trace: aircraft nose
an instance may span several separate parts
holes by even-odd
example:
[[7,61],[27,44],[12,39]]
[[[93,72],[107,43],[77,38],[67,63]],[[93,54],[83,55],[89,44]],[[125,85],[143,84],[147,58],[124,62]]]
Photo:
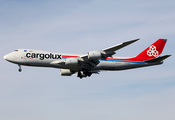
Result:
[[6,55],[3,57],[6,61],[7,60],[7,56]]
[[3,58],[8,61],[12,61],[13,59],[13,57],[11,53],[7,54],[3,57]]

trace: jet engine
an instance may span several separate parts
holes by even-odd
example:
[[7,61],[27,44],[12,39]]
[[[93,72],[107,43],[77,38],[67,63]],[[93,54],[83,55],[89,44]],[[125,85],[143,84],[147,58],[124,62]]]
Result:
[[77,58],[69,58],[65,59],[65,65],[77,65],[79,62]]
[[69,69],[61,69],[61,75],[64,76],[70,76],[75,73],[75,72]]
[[88,54],[88,59],[98,59],[102,58],[102,53],[99,51],[90,51]]

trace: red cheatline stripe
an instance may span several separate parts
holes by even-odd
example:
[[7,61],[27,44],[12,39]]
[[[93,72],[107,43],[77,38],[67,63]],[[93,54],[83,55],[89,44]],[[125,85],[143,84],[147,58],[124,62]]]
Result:
[[[107,60],[117,60],[130,61],[143,61],[143,60],[135,58],[131,58],[123,59],[111,58],[107,58]],[[62,55],[62,57],[69,57],[76,58],[80,56],[72,56],[66,55]]]
[[74,56],[62,55],[62,57],[71,57],[76,58],[80,56]]

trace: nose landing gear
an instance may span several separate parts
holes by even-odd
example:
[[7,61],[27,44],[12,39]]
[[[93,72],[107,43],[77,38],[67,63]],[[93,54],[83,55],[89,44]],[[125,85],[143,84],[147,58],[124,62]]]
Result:
[[21,72],[22,71],[21,66],[22,65],[18,65],[19,67],[18,71]]

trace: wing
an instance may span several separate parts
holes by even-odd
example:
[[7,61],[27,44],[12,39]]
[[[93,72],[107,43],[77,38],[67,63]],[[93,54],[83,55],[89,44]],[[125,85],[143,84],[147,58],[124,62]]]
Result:
[[111,47],[98,51],[92,51],[88,52],[88,54],[83,55],[76,58],[67,58],[65,61],[64,59],[51,62],[50,64],[58,64],[69,65],[67,64],[73,65],[74,63],[74,65],[78,64],[79,65],[81,69],[79,70],[84,70],[88,71],[93,69],[95,66],[99,64],[99,59],[103,59],[104,60],[108,57],[112,57],[113,54],[115,54],[115,51],[120,49],[135,42],[139,40],[140,39],[134,39],[136,40],[132,40],[116,45]]
[[[122,48],[135,42],[139,40],[140,39],[137,39],[129,41],[110,47],[99,51],[91,51],[84,55],[76,57],[76,58],[71,57],[66,59],[63,59],[51,62],[50,64],[55,65],[71,65],[75,66],[74,70],[73,72],[77,72],[77,77],[81,77],[80,78],[84,77],[91,76],[91,74],[97,73],[100,71],[94,71],[94,69],[99,63],[99,59],[104,59],[105,61],[107,57],[113,57],[111,56],[115,54],[115,50],[116,51]],[[73,73],[69,71],[73,71],[70,69],[70,70],[68,69],[66,73],[61,73],[67,75],[72,75]],[[77,69],[76,71],[75,69],[76,67]]]
[[108,57],[113,57],[111,56],[115,54],[115,50],[116,51],[122,48],[135,42],[139,40],[140,39],[134,39],[136,40],[131,40],[117,45],[104,49],[100,51],[93,51],[87,52],[89,53],[78,57],[78,61],[79,60],[81,64],[81,68],[89,70],[93,69],[97,64],[98,66],[99,60],[97,59],[104,59],[104,60]]
[[[117,45],[104,49],[100,51],[103,56],[103,58],[105,58],[110,57],[116,53],[114,52],[122,48],[135,42],[139,40],[140,39],[134,39],[136,40],[132,40],[122,43],[121,43]],[[86,60],[88,60],[88,54],[80,56],[80,58],[82,58]]]

